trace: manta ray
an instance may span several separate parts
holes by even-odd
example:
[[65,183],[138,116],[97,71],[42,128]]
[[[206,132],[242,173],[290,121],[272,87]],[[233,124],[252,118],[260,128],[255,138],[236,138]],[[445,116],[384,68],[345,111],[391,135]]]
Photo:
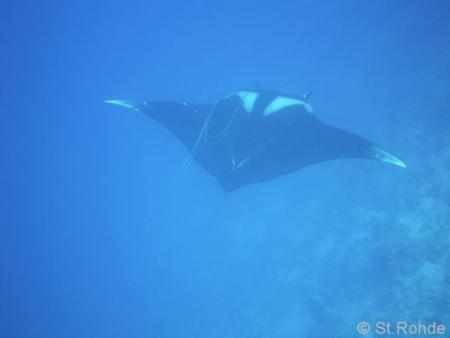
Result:
[[211,104],[200,104],[177,101],[149,101],[137,102],[125,100],[108,100],[104,102],[142,112],[157,121],[168,130],[186,146],[192,158],[211,175],[215,177],[224,191],[229,192],[250,184],[271,180],[320,162],[339,159],[370,159],[385,162],[402,168],[406,167],[405,163],[387,150],[352,132],[329,125],[319,120],[313,112],[313,108],[305,95],[289,95],[269,90],[241,90],[229,94]]

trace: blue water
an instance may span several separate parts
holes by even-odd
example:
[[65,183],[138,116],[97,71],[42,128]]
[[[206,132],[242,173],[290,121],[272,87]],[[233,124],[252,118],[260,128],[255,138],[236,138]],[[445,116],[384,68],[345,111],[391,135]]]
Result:
[[[5,3],[0,12],[2,121],[0,127],[2,163],[0,167],[0,338],[78,338],[82,337],[227,338],[361,337],[355,327],[362,320],[372,324],[372,337],[382,336],[373,330],[377,322],[439,323],[450,327],[449,248],[450,205],[450,5],[444,1],[190,1],[53,1]],[[176,175],[188,153],[172,135],[145,115],[104,105],[104,99],[213,101],[230,92],[255,85],[296,94],[312,90],[311,102],[319,119],[365,136],[399,155],[409,165],[405,170],[370,161],[347,160],[319,164],[274,181],[248,186],[229,195],[222,209],[223,194],[215,180],[194,163],[181,177]]]

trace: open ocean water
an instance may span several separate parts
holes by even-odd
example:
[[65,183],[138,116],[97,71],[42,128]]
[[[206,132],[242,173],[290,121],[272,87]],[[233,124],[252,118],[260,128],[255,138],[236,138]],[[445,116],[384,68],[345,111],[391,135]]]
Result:
[[[450,2],[437,0],[323,1],[105,1],[43,1],[5,1],[0,12],[0,95],[2,103],[0,129],[0,338],[335,338],[397,336],[450,338]],[[210,103],[233,91],[254,86],[299,94],[310,90],[314,113],[323,121],[367,137],[398,155],[409,165],[403,169],[373,161],[351,160],[324,162],[268,182],[246,186],[229,194],[225,201],[220,185],[195,162],[178,174],[189,152],[165,129],[143,114],[103,104],[106,99],[169,100]]]

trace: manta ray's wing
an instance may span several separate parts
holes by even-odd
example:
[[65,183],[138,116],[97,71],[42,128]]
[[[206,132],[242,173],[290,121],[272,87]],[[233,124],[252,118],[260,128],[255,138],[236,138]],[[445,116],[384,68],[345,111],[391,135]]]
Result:
[[127,100],[107,100],[104,102],[135,110],[143,113],[149,116],[158,122],[167,129],[175,136],[191,151],[199,137],[211,107],[209,104],[189,104],[185,102],[167,101],[150,101],[138,102]]
[[[223,176],[231,166],[228,154],[229,149],[228,144],[228,138],[221,136],[222,131],[221,126],[222,116],[216,116],[220,119],[214,119],[214,123],[209,119],[211,110],[214,105],[206,104],[190,104],[183,102],[176,102],[150,101],[139,103],[133,101],[115,100],[109,100],[105,102],[142,112],[158,122],[167,129],[185,145],[192,158],[211,175],[217,178]],[[219,129],[215,129],[216,125]]]
[[240,187],[253,183],[261,182],[277,178],[313,164],[336,159],[372,159],[381,161],[405,168],[406,164],[393,154],[364,138],[352,132],[325,124],[301,107],[292,105],[271,114],[262,114],[255,111],[256,114],[243,114],[239,115],[233,128],[232,141],[234,145],[232,153],[233,167],[226,174],[218,178],[221,185],[226,190],[234,190]]

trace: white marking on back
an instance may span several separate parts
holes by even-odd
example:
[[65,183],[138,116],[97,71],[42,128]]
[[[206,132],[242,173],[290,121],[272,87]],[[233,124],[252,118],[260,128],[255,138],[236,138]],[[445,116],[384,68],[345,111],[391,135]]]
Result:
[[259,95],[259,93],[250,91],[238,91],[240,92],[235,92],[226,97],[237,96],[241,99],[245,112],[249,113],[252,112],[256,101]]
[[308,113],[312,113],[313,111],[312,106],[308,103],[302,100],[296,98],[292,98],[283,96],[278,96],[268,105],[267,105],[264,111],[264,115],[269,115],[277,112],[285,108],[292,106],[302,106]]

